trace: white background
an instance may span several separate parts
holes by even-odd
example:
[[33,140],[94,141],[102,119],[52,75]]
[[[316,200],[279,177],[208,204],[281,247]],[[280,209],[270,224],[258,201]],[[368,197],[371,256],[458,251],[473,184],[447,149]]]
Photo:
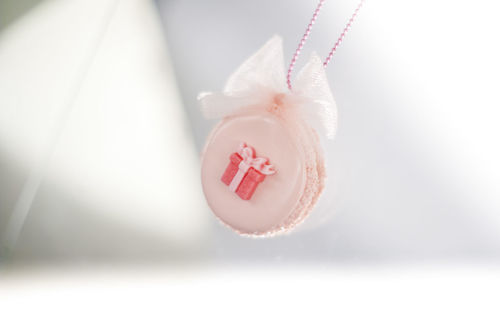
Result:
[[[272,297],[275,304],[316,305],[323,303],[366,307],[376,304],[397,307],[441,307],[460,304],[481,307],[495,304],[499,275],[500,241],[499,86],[500,53],[498,7],[490,1],[368,1],[327,70],[339,111],[339,131],[335,141],[327,145],[329,184],[319,206],[308,222],[292,235],[269,239],[243,239],[220,225],[207,210],[199,185],[198,154],[213,123],[203,119],[196,101],[197,92],[221,89],[228,74],[275,33],[284,36],[286,58],[291,56],[317,4],[313,1],[150,1],[132,0],[110,1],[50,1],[42,2],[0,32],[0,232],[3,240],[13,210],[22,205],[30,209],[16,243],[2,242],[0,296],[16,305],[53,302],[64,305],[84,293],[85,299],[76,303],[87,307],[93,299],[110,304],[124,300],[124,295],[136,299],[125,306],[163,301],[201,303],[225,291],[229,298],[215,297],[221,305],[232,306],[241,302],[253,307]],[[312,49],[325,57],[357,3],[345,0],[327,1],[298,63],[299,67]],[[264,291],[261,298],[252,296],[259,287]]]

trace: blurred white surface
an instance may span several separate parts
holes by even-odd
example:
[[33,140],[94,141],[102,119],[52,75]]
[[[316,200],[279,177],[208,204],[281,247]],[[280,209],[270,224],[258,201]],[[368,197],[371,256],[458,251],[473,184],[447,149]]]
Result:
[[254,267],[245,269],[228,267],[221,269],[192,268],[188,271],[167,269],[137,270],[98,272],[92,271],[63,273],[45,272],[7,278],[0,283],[0,289],[3,293],[2,304],[8,307],[31,308],[44,304],[54,308],[83,308],[107,306],[125,308],[150,307],[159,308],[170,307],[197,308],[212,304],[218,308],[316,308],[331,307],[356,308],[498,308],[499,302],[497,295],[499,281],[498,268],[490,269],[471,267],[419,267],[386,269],[319,267],[305,266],[301,268],[280,268]]
[[[153,3],[139,0],[107,1],[48,1],[42,3],[2,33],[0,48],[0,133],[2,179],[1,196],[1,229],[5,234],[6,222],[15,207],[32,206],[14,249],[14,258],[83,260],[110,257],[117,259],[169,259],[201,254],[207,235],[205,203],[199,188],[197,152],[192,141],[171,68],[165,42]],[[26,188],[34,193],[32,201],[26,197]]]

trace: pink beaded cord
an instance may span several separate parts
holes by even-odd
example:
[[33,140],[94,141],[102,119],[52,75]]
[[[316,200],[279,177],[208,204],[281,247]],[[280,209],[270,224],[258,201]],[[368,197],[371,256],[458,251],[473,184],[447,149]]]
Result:
[[[326,0],[320,0],[314,12],[310,22],[307,27],[305,32],[301,39],[297,48],[291,60],[287,73],[287,84],[289,89],[292,90],[291,79],[291,75],[298,57],[308,38],[312,28],[323,5]],[[339,46],[342,42],[346,34],[349,30],[363,4],[364,4],[365,0],[361,0],[352,15],[333,47],[330,51],[327,57],[323,63],[323,66],[326,67],[331,60],[334,54]]]

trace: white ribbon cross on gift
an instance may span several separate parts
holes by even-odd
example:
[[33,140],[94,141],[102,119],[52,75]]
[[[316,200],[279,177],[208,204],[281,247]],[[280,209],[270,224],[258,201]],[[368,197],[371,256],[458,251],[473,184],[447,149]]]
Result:
[[289,92],[286,82],[284,66],[282,40],[279,36],[274,36],[262,48],[244,62],[229,78],[222,93],[201,93],[198,97],[202,104],[202,109],[205,117],[209,119],[220,118],[230,115],[242,107],[272,102],[277,95],[282,95],[284,107],[291,107],[311,126],[328,138],[333,138],[335,134],[337,121],[337,113],[334,99],[331,93],[323,66],[323,63],[316,53],[312,54],[309,60],[293,81],[293,90]]
[[271,175],[275,173],[275,170],[273,165],[267,163],[268,159],[260,157],[256,157],[254,149],[251,147],[246,145],[246,143],[242,143],[239,148],[238,153],[242,158],[239,164],[237,172],[229,184],[229,188],[232,192],[236,192],[238,188],[244,177],[250,168],[253,168],[259,172],[265,175]]

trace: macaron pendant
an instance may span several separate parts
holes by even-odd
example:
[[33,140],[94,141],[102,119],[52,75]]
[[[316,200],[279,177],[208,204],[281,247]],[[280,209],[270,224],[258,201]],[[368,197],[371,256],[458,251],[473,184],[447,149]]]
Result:
[[204,93],[199,96],[205,116],[210,119],[222,118],[210,134],[203,151],[201,176],[203,189],[208,205],[216,216],[226,225],[238,233],[246,235],[267,236],[290,231],[305,219],[317,202],[324,187],[325,173],[323,153],[320,141],[320,134],[333,139],[336,126],[336,108],[326,78],[321,60],[314,54],[298,75],[292,92],[286,88],[281,37],[274,37],[245,62],[229,79],[223,93]]

